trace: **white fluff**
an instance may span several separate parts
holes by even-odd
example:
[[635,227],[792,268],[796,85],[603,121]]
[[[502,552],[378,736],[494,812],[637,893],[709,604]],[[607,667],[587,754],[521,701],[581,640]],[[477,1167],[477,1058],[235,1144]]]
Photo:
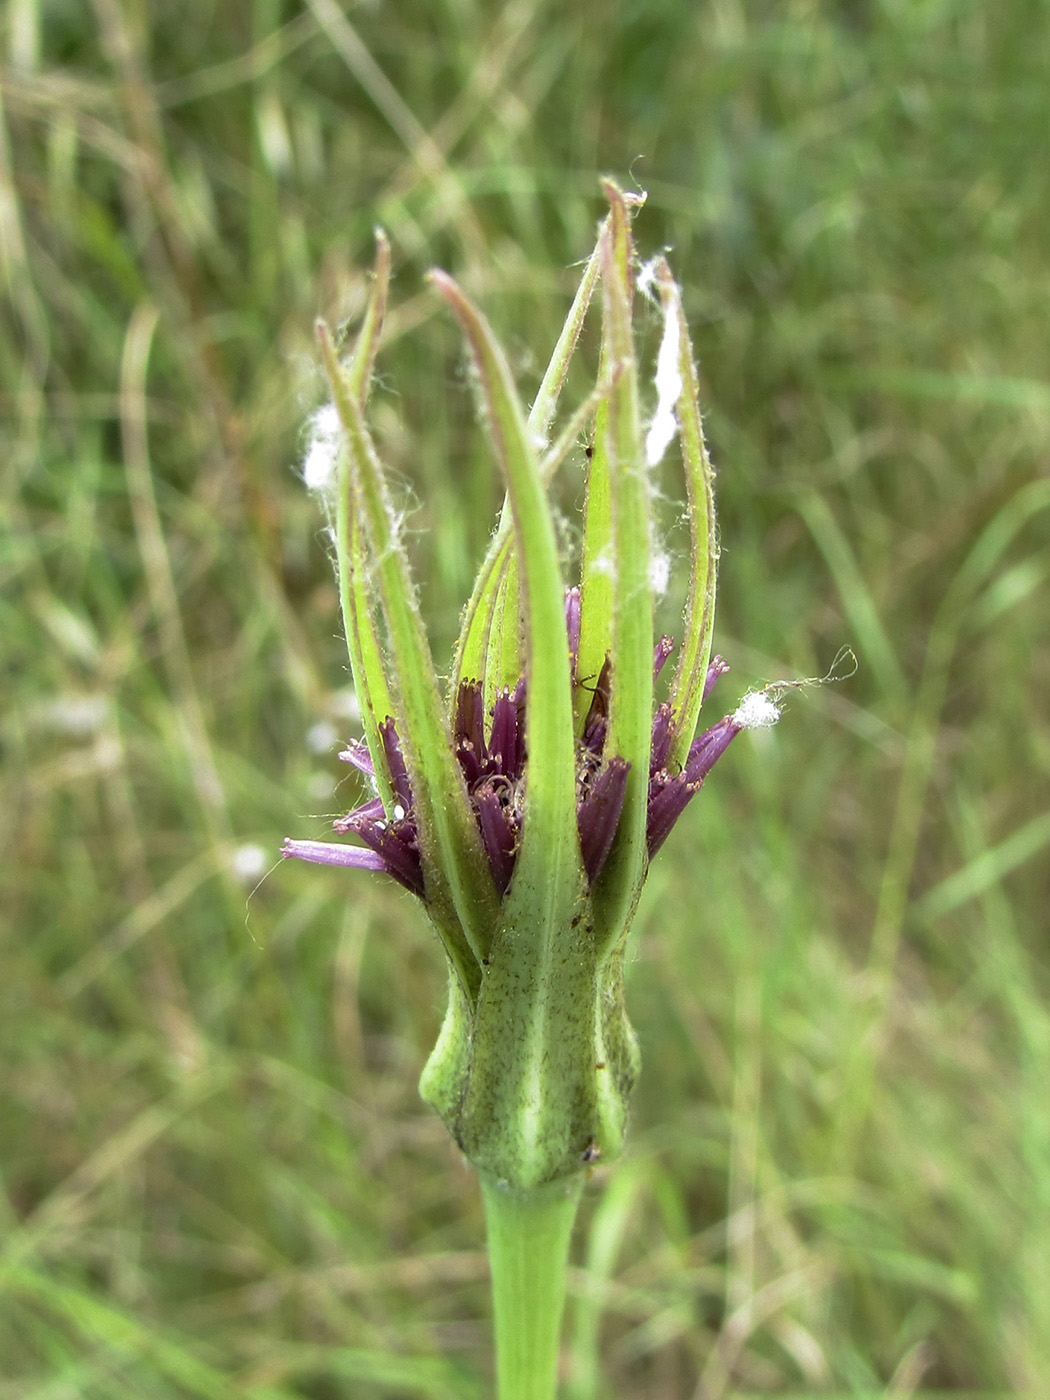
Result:
[[757,729],[773,727],[779,719],[781,712],[778,706],[764,690],[745,695],[733,716],[733,722],[745,729]]
[[331,486],[334,480],[341,439],[341,424],[334,404],[328,403],[317,410],[310,421],[310,439],[303,465],[303,481],[309,490],[324,492]]
[[678,319],[673,306],[667,305],[664,312],[664,329],[656,365],[655,382],[657,393],[657,407],[646,438],[646,459],[648,466],[653,467],[659,463],[675,435],[677,428],[674,409],[684,387],[679,366],[680,338]]
[[259,879],[266,869],[268,857],[262,846],[254,843],[243,843],[235,848],[229,855],[229,865],[236,879],[244,883],[249,883]]
[[643,263],[640,268],[636,278],[636,286],[640,294],[648,300],[655,303],[656,299],[653,289],[656,283],[659,260],[655,257]]
[[663,552],[654,552],[650,561],[650,584],[654,594],[662,598],[667,593],[670,577],[671,560],[669,555]]
[[313,724],[308,730],[306,736],[306,746],[311,753],[318,755],[327,754],[337,742],[338,736],[334,726],[328,720],[322,720]]

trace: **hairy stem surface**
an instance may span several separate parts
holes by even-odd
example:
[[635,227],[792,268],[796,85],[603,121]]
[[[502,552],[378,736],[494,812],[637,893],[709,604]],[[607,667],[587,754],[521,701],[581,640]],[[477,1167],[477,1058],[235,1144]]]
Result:
[[512,1191],[500,1185],[494,1178],[482,1175],[481,1180],[487,1225],[495,1323],[497,1400],[555,1400],[559,1341],[569,1243],[581,1193],[583,1175],[529,1191]]

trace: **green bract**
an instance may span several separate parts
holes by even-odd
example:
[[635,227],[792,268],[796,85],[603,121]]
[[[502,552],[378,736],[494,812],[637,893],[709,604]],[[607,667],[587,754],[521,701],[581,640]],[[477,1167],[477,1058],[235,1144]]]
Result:
[[[475,366],[489,432],[507,491],[503,514],[464,616],[449,698],[442,699],[383,471],[365,421],[365,404],[389,283],[389,251],[380,235],[372,299],[352,356],[341,362],[326,327],[318,331],[340,430],[336,475],[327,487],[351,666],[363,716],[364,742],[346,755],[373,780],[375,796],[336,826],[361,838],[365,847],[288,841],[286,855],[387,871],[422,897],[447,954],[451,978],[447,1016],[420,1085],[469,1159],[490,1179],[523,1191],[576,1176],[600,1154],[614,1155],[621,1145],[639,1055],[623,1002],[624,943],[652,853],[742,722],[730,716],[693,742],[702,695],[723,664],[709,665],[715,584],[713,477],[703,440],[693,360],[677,288],[663,259],[654,268],[666,326],[657,387],[669,439],[677,418],[689,500],[693,567],[682,646],[668,701],[654,706],[654,679],[671,646],[653,637],[652,514],[632,320],[634,269],[630,223],[632,201],[607,182],[610,209],[531,413],[521,403],[504,355],[483,316],[447,273],[433,272],[430,280],[460,323]],[[546,485],[590,418],[595,428],[588,477],[579,590],[566,597]],[[587,308],[600,281],[603,332],[597,384],[549,450],[543,450]]]

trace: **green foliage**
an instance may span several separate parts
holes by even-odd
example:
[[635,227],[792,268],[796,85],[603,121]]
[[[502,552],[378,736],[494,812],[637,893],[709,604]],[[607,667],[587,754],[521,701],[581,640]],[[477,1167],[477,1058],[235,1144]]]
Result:
[[[234,857],[256,844],[269,865],[286,833],[318,835],[354,798],[333,747],[352,733],[338,595],[296,463],[304,418],[323,396],[312,323],[355,323],[365,311],[375,223],[389,230],[395,276],[371,409],[438,656],[447,656],[501,498],[454,328],[422,274],[443,265],[484,309],[530,402],[602,215],[601,172],[649,190],[633,231],[645,257],[671,244],[701,376],[722,543],[715,645],[734,665],[712,705],[776,675],[820,675],[845,641],[862,663],[852,682],[795,698],[777,731],[739,739],[654,865],[635,927],[627,996],[644,1054],[627,1159],[588,1192],[570,1292],[572,1398],[1045,1392],[1050,1378],[1050,1020],[1046,953],[1048,420],[1050,416],[1046,6],[947,3],[649,4],[367,6],[14,0],[4,10],[0,83],[3,785],[0,956],[0,1397],[481,1397],[489,1388],[486,1280],[477,1192],[414,1088],[445,994],[441,955],[410,897],[357,873],[279,866],[260,884]],[[689,535],[669,501],[665,530],[681,571]],[[570,460],[558,473],[566,516],[579,507]]]

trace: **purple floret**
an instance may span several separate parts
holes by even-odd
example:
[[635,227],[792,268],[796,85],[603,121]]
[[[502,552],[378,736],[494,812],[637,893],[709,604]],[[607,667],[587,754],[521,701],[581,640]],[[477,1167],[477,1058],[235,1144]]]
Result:
[[471,794],[476,808],[480,832],[495,884],[501,895],[506,893],[514,869],[519,839],[519,823],[513,811],[511,790],[508,781],[493,777],[484,780]]
[[[473,679],[460,682],[453,718],[453,743],[493,879],[502,897],[510,886],[519,849],[526,794],[525,678],[512,689],[502,688],[495,698],[487,737],[482,684]],[[372,796],[332,825],[337,832],[358,837],[362,846],[286,839],[281,854],[313,862],[382,871],[424,899],[425,888],[411,785],[394,719],[388,717],[378,728],[396,808],[389,817],[379,796]],[[591,689],[591,699],[577,746],[577,823],[584,871],[590,884],[599,878],[613,845],[624,805],[630,764],[620,756],[604,757],[614,673],[608,655]],[[666,839],[683,810],[741,727],[733,717],[724,717],[692,742],[682,769],[672,772],[665,767],[675,739],[673,708],[667,700],[656,707],[652,724],[646,834],[648,856],[652,857]],[[580,590],[571,588],[566,594],[565,617],[574,681],[579,638]],[[374,782],[374,769],[367,746],[358,740],[338,755]],[[656,681],[673,650],[673,640],[663,635],[653,651],[653,676]],[[716,655],[706,671],[704,699],[729,667]]]
[[577,819],[583,864],[589,882],[593,884],[603,868],[614,839],[623,807],[630,764],[622,758],[614,757],[589,785],[586,795],[577,805]]
[[385,871],[414,893],[424,896],[424,882],[414,820],[406,819],[391,821],[382,819],[360,818],[351,822],[347,830],[359,837],[370,849],[382,858]]
[[286,858],[292,857],[313,863],[341,866],[387,872],[386,862],[374,851],[341,843],[334,843],[286,838],[281,846],[281,855]]
[[653,667],[653,681],[656,682],[667,660],[673,651],[674,647],[674,642],[672,638],[663,634],[654,648]]
[[412,794],[407,771],[393,717],[388,717],[379,728],[384,748],[393,791],[405,813],[409,812],[413,805]]

